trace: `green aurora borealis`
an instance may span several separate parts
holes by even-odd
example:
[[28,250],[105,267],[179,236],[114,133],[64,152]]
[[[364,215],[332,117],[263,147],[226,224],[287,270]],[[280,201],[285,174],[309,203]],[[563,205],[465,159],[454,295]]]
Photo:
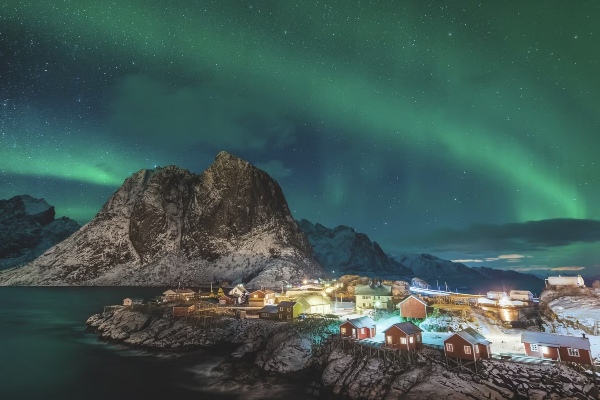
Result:
[[[564,267],[587,274],[600,273],[597,247],[600,231],[595,227],[563,240],[540,238],[537,231],[523,228],[527,221],[542,221],[543,230],[551,226],[560,234],[572,220],[600,220],[597,150],[600,146],[600,51],[598,46],[600,6],[596,1],[535,3],[454,1],[320,1],[299,3],[288,1],[54,1],[34,2],[6,0],[0,4],[0,80],[0,199],[24,193],[46,198],[59,213],[87,222],[128,175],[142,168],[175,164],[200,173],[219,150],[227,150],[263,168],[280,182],[294,216],[331,226],[346,224],[368,234],[390,252],[425,251],[447,258],[477,260],[466,264],[542,271]],[[474,241],[472,233],[483,231],[493,236]],[[448,241],[448,237],[465,238],[462,243]]]

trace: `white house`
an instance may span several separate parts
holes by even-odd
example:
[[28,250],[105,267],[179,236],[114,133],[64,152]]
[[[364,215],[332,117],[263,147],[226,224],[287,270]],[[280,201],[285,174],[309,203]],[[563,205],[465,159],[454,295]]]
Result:
[[329,314],[331,311],[331,300],[327,297],[320,295],[311,295],[307,296],[303,296],[299,297],[296,301],[302,305],[304,309],[304,314]]
[[244,294],[249,293],[242,284],[238,284],[232,289],[228,292],[228,295],[231,296],[236,297],[236,298],[241,296]]
[[547,284],[551,286],[568,286],[581,287],[585,287],[583,278],[579,275],[576,277],[567,276],[565,277],[559,275],[558,277],[548,277],[546,280]]
[[509,294],[509,296],[511,300],[515,300],[531,302],[533,301],[533,296],[532,292],[523,290],[511,290]]
[[504,298],[508,298],[506,292],[492,291],[488,291],[486,296],[488,299],[499,300]]

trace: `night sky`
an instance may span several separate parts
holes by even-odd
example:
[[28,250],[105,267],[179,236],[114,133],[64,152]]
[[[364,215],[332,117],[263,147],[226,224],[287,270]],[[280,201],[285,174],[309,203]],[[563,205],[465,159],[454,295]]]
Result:
[[225,1],[98,1],[33,1],[3,0],[0,4],[0,199],[26,193],[54,203],[58,213],[86,223],[127,177],[139,169],[176,164],[197,173],[205,169],[221,149],[244,158],[271,174],[281,184],[294,216],[333,227],[342,223],[366,233],[389,253],[426,252],[465,263],[546,274],[575,273],[586,275],[600,273],[600,2],[593,0],[573,2],[457,1]]

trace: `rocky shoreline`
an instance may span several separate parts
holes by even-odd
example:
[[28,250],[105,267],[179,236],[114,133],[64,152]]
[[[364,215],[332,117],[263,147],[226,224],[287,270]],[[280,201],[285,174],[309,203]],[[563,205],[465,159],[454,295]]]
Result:
[[228,355],[227,360],[214,369],[225,379],[252,385],[275,376],[302,382],[308,396],[327,398],[372,399],[425,399],[442,395],[454,399],[600,399],[600,390],[591,378],[564,365],[558,366],[519,364],[494,360],[484,360],[477,373],[459,373],[448,370],[441,352],[430,348],[423,348],[410,366],[402,365],[370,355],[345,350],[334,334],[337,324],[324,320],[293,323],[224,317],[217,318],[210,324],[205,325],[181,319],[154,316],[125,308],[121,308],[90,317],[87,322],[88,327],[97,332],[102,339],[144,349],[179,352],[200,349],[213,349]]

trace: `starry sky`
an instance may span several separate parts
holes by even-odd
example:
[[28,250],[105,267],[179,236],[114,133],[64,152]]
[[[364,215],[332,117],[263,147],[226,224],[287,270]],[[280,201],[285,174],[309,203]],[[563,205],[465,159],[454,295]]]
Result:
[[206,168],[219,150],[226,150],[269,172],[281,185],[294,216],[331,227],[344,224],[366,233],[389,253],[425,252],[471,265],[548,274],[569,273],[600,274],[600,46],[600,3],[594,0],[543,2],[475,1],[345,1],[229,0],[193,1],[3,0],[0,4],[0,199],[24,193],[45,198],[58,212],[85,224],[129,175],[140,169],[175,164],[198,173]]

